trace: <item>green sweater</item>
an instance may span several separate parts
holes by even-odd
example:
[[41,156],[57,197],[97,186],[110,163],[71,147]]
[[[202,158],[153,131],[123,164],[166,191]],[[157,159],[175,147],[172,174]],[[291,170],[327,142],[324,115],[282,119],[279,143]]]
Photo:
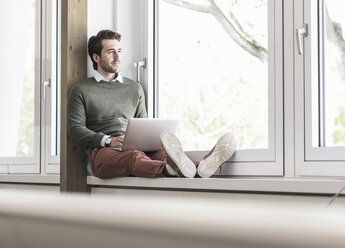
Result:
[[145,96],[142,88],[140,84],[130,79],[123,77],[123,84],[117,81],[113,82],[102,81],[98,82],[93,77],[82,81],[73,87],[69,93],[67,109],[67,117],[68,133],[71,139],[81,144],[87,151],[101,147],[101,141],[104,135],[109,135],[114,137],[125,134],[129,118],[147,118],[147,113],[145,103]]

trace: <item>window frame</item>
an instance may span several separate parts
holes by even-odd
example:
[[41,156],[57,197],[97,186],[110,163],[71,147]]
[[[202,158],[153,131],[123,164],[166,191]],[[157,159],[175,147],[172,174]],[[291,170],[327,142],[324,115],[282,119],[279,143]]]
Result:
[[295,146],[296,158],[296,177],[302,177],[308,176],[315,177],[341,177],[345,176],[345,151],[344,147],[312,147],[312,84],[313,80],[319,80],[319,73],[318,69],[319,63],[318,48],[318,21],[319,23],[318,14],[317,1],[310,0],[294,1],[294,14],[295,30],[307,22],[308,28],[308,36],[304,38],[304,56],[299,55],[296,50],[294,51],[295,57],[294,63],[295,75],[295,99],[296,127],[295,132],[296,142]]
[[[320,88],[324,83],[324,66],[322,66],[323,53],[322,48],[324,43],[325,29],[323,25],[324,17],[324,9],[319,5],[324,4],[324,1],[317,0],[319,1],[305,1],[306,18],[311,24],[311,30],[310,34],[311,38],[307,41],[308,50],[306,61],[306,102],[310,104],[310,106],[306,104],[306,136],[306,161],[334,161],[345,160],[345,152],[344,147],[329,147],[325,146],[321,147],[313,147],[312,142],[312,128],[307,128],[308,127],[312,127],[312,116],[311,112],[312,104],[312,82],[318,80]],[[324,102],[319,103],[319,109],[323,109]],[[320,55],[313,59],[313,54],[317,53]],[[317,129],[323,129],[324,127],[320,125]],[[325,121],[319,119],[319,123]],[[319,136],[323,132],[319,130]],[[318,118],[323,118],[324,114]],[[319,44],[315,41],[319,40]],[[315,28],[319,26],[319,29]]]
[[[253,150],[248,150],[248,156],[239,150],[233,159],[223,167],[221,176],[281,176],[285,178],[331,178],[338,179],[345,176],[345,163],[342,153],[345,149],[341,147],[328,147],[316,148],[311,146],[312,131],[311,133],[311,84],[313,67],[311,53],[315,46],[312,42],[312,35],[304,38],[304,56],[297,55],[295,29],[311,21],[316,12],[308,11],[313,0],[298,0],[284,1],[273,1],[281,10],[280,14],[276,11],[274,17],[275,21],[269,21],[270,25],[274,25],[276,42],[273,48],[281,52],[275,54],[275,61],[274,65],[277,69],[274,76],[276,83],[270,94],[274,94],[274,104],[268,105],[277,112],[273,122],[274,128],[274,137],[275,143],[270,154],[263,155],[261,161],[250,155]],[[140,44],[140,57],[147,57],[147,68],[142,75],[144,87],[147,94],[147,102],[149,117],[155,117],[157,97],[155,93],[157,86],[157,72],[154,58],[157,56],[157,48],[153,45],[158,36],[154,29],[156,15],[154,3],[156,1],[145,1],[144,7],[143,38]],[[58,157],[50,156],[50,148],[41,151],[41,156],[37,155],[36,161],[29,161],[25,158],[0,158],[0,174],[17,173],[52,174],[59,173],[60,166]],[[50,65],[40,62],[35,68],[35,94],[40,96],[35,98],[35,104],[42,114],[41,119],[37,117],[36,122],[41,126],[41,142],[38,138],[37,147],[38,155],[40,148],[45,149],[44,144],[50,144],[49,115],[50,105],[45,106],[46,113],[40,104],[43,78],[49,74],[48,69]],[[36,41],[36,54],[38,61],[42,61],[49,53],[46,47],[43,49],[45,42],[49,42],[49,36]],[[191,157],[201,157],[205,152],[191,153],[187,152]],[[315,25],[309,25],[309,34],[315,34]],[[35,23],[40,27],[36,31],[41,30],[40,23],[47,23],[39,15],[40,21]],[[44,12],[42,6],[37,2],[39,9],[39,13]],[[46,50],[46,54],[40,52],[37,48],[42,46],[42,51]],[[51,93],[49,88],[46,93],[48,98]],[[244,159],[241,161],[232,161],[238,159]],[[52,15],[47,14],[46,18]]]
[[40,159],[39,155],[40,153],[40,131],[39,126],[41,125],[40,114],[40,87],[39,89],[41,78],[40,70],[41,66],[41,53],[40,49],[41,43],[41,28],[40,24],[42,20],[41,19],[41,1],[36,0],[35,5],[35,61],[34,92],[35,96],[34,101],[34,140],[34,157],[0,157],[0,162],[2,169],[2,173],[39,173],[40,169],[39,163]]
[[[44,88],[44,82],[50,78],[52,74],[52,32],[56,30],[52,28],[52,18],[60,15],[53,15],[52,10],[52,2],[44,0],[36,0],[35,5],[35,87],[35,96],[34,100],[35,114],[34,118],[35,128],[35,157],[0,157],[0,174],[38,174],[59,173],[60,169],[59,158],[58,156],[49,156],[51,153],[50,141],[51,113],[51,103],[52,105],[51,87]],[[57,8],[60,9],[61,1],[55,0],[54,3],[57,3]],[[60,18],[58,18],[57,23],[60,24]],[[46,92],[46,96],[44,99],[44,89]],[[58,70],[57,72],[58,78],[60,77]],[[59,60],[55,63],[58,65]],[[60,38],[60,30],[58,36]]]
[[[47,174],[51,173],[57,175],[60,171],[60,159],[58,153],[56,156],[52,155],[54,150],[58,151],[59,138],[59,128],[56,133],[53,128],[54,124],[58,128],[57,122],[59,119],[60,110],[59,112],[60,90],[60,67],[61,57],[57,48],[60,48],[61,27],[60,23],[61,16],[60,18],[61,1],[56,0],[54,1],[45,1],[43,5],[45,9],[43,14],[46,21],[42,23],[43,37],[45,37],[45,46],[42,48],[45,60],[42,73],[43,81],[49,81],[50,86],[45,89],[42,82],[42,91],[46,90],[46,98],[42,98],[42,118],[44,125],[41,126],[42,132],[42,147],[41,160],[42,172]],[[56,147],[52,147],[52,135],[56,135],[55,139]],[[53,111],[53,107],[55,107],[55,112]],[[56,45],[54,48],[53,41]],[[51,123],[55,120],[55,124]]]

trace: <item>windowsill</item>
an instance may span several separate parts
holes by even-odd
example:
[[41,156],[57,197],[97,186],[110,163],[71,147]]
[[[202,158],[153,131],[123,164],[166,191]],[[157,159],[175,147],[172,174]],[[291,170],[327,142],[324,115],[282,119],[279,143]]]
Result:
[[60,182],[60,176],[58,175],[49,175],[29,174],[14,174],[10,175],[6,174],[2,174],[1,176],[0,174],[0,183],[20,183],[39,184],[59,184]]
[[[337,194],[345,185],[345,181],[338,179],[292,179],[260,177],[212,178],[195,178],[191,179],[185,178],[146,178],[128,177],[103,180],[92,176],[87,176],[87,184],[95,187],[122,188],[159,189],[182,190],[211,191],[216,191],[223,192],[227,191],[244,192],[298,193],[317,194]],[[59,175],[46,175],[24,174],[16,175],[0,175],[0,183],[14,183],[45,184],[60,184],[60,179]],[[340,194],[345,196],[345,190]]]
[[[144,178],[128,177],[103,180],[92,176],[88,176],[87,181],[88,185],[93,186],[108,187],[119,188],[117,187],[136,188],[165,189],[182,190],[218,191],[264,192],[283,193],[326,194],[336,194],[344,187],[345,181],[337,179],[295,179],[273,178],[252,178],[246,177],[238,178],[194,178],[190,179],[186,178]],[[345,189],[341,194],[345,195]]]

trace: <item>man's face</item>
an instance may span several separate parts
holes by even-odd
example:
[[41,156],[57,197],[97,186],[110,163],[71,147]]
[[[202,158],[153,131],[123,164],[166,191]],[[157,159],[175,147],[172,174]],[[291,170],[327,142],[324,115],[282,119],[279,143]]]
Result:
[[122,59],[122,48],[120,47],[120,43],[118,40],[114,39],[104,39],[106,40],[102,40],[102,44],[103,48],[101,52],[101,56],[96,55],[97,59],[94,60],[98,63],[98,72],[102,70],[107,73],[119,73],[120,71],[120,66]]

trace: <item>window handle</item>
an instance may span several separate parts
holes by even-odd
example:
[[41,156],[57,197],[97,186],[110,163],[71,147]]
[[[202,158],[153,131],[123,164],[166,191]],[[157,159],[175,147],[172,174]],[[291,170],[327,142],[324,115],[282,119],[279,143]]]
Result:
[[146,66],[146,58],[142,59],[144,60],[134,63],[134,65],[137,69],[137,82],[139,82],[140,78],[140,67],[143,67],[145,70]]
[[302,36],[305,37],[309,36],[308,35],[308,25],[306,24],[304,24],[303,27],[297,28],[296,31],[297,40],[298,54],[303,55],[303,49],[302,40]]
[[47,79],[49,80],[43,82],[43,97],[45,100],[46,96],[46,88],[49,87],[50,87],[51,83],[51,79]]

